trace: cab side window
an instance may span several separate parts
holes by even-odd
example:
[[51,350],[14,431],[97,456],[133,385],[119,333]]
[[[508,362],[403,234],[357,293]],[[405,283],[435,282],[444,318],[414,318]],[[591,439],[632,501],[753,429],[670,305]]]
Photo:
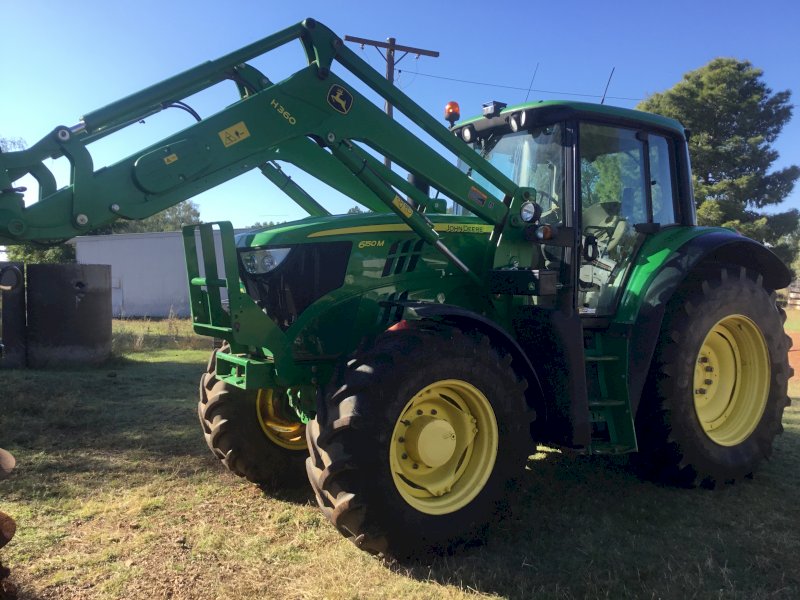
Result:
[[664,226],[676,223],[675,200],[674,196],[675,184],[673,163],[674,159],[673,144],[662,136],[651,134],[648,137],[650,172],[650,185],[652,200],[653,222]]

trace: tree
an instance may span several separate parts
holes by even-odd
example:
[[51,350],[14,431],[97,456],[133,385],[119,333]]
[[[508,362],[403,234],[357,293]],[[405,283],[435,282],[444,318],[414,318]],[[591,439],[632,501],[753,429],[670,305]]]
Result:
[[347,210],[346,214],[350,215],[359,214],[360,214],[367,212],[359,206],[355,205],[353,206]]
[[6,138],[0,137],[0,152],[6,152],[16,150],[21,150],[25,148],[25,143],[23,139],[19,138]]
[[28,243],[17,244],[6,247],[6,252],[9,261],[13,261],[24,262],[30,264],[53,263],[70,263],[75,261],[75,253],[74,246],[66,243],[61,243],[52,245]]
[[265,229],[277,225],[278,223],[274,221],[270,221],[266,222],[257,221],[246,229],[255,230]]
[[763,71],[754,67],[750,62],[729,58],[719,58],[698,69],[685,74],[682,80],[667,91],[654,94],[639,104],[637,108],[677,119],[691,131],[689,143],[699,224],[731,227],[748,236],[768,244],[785,262],[790,263],[797,251],[799,213],[796,209],[776,213],[776,208],[791,192],[800,174],[800,167],[794,165],[778,170],[769,170],[779,155],[772,145],[792,115],[789,90],[774,93],[762,79]]
[[159,232],[170,231],[179,231],[186,225],[201,224],[199,208],[192,200],[186,200],[140,221],[118,221],[117,223],[121,225],[125,225],[125,233]]

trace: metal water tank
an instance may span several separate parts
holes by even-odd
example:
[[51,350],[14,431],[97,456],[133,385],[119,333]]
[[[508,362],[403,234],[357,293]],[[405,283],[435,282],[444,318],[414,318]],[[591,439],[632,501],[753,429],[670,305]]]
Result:
[[[0,262],[0,271],[3,275],[0,279],[0,285],[13,288],[5,291],[0,291],[0,336],[3,346],[3,351],[0,357],[0,368],[22,368],[26,366],[26,314],[24,276],[21,276],[24,270],[24,265],[20,263]],[[19,282],[15,273],[21,275]],[[9,267],[16,270],[12,273]]]
[[57,264],[42,264],[27,266],[28,336],[28,367],[64,366],[100,363],[110,357],[112,334],[111,292],[111,269],[109,265]]

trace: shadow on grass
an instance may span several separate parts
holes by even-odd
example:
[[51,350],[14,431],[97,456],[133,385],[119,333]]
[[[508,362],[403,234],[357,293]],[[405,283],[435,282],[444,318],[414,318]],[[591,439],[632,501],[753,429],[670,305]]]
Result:
[[[187,355],[198,359],[185,362],[185,352],[180,360],[151,362],[129,358],[115,358],[100,367],[69,370],[23,370],[2,372],[2,411],[0,415],[0,445],[16,455],[18,463],[14,476],[4,484],[4,495],[9,497],[62,498],[80,498],[88,490],[101,485],[123,488],[134,485],[146,485],[158,475],[183,478],[214,471],[227,472],[205,445],[197,416],[198,382],[206,367],[204,352]],[[271,497],[302,504],[313,498],[309,489],[264,492]]]
[[800,466],[800,430],[788,430],[776,444],[775,458],[764,466],[754,479],[713,491],[660,486],[638,479],[623,458],[568,457],[555,452],[530,462],[524,478],[512,493],[512,515],[491,528],[486,545],[425,561],[394,565],[393,569],[414,578],[512,598],[550,597],[561,598],[586,597],[699,597],[800,598],[800,574],[797,569],[800,540],[795,531],[800,518],[796,500],[800,489],[795,476]]

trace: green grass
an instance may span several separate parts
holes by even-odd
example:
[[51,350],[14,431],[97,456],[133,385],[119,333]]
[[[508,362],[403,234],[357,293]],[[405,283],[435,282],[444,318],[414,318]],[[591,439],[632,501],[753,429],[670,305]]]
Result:
[[[3,371],[0,419],[0,445],[15,453],[19,465],[12,477],[0,484],[0,507],[18,521],[18,535],[0,553],[24,599],[249,598],[724,598],[800,598],[800,535],[796,532],[800,517],[800,408],[787,409],[784,435],[777,440],[774,456],[752,480],[715,491],[675,489],[637,480],[625,466],[625,460],[572,457],[541,447],[511,494],[514,515],[494,527],[487,545],[410,564],[386,564],[361,552],[335,532],[317,510],[306,489],[272,498],[225,471],[204,445],[196,415],[196,385],[208,351],[151,348],[148,353],[129,353],[96,370]],[[155,325],[136,324],[151,332],[145,341],[160,344]]]

